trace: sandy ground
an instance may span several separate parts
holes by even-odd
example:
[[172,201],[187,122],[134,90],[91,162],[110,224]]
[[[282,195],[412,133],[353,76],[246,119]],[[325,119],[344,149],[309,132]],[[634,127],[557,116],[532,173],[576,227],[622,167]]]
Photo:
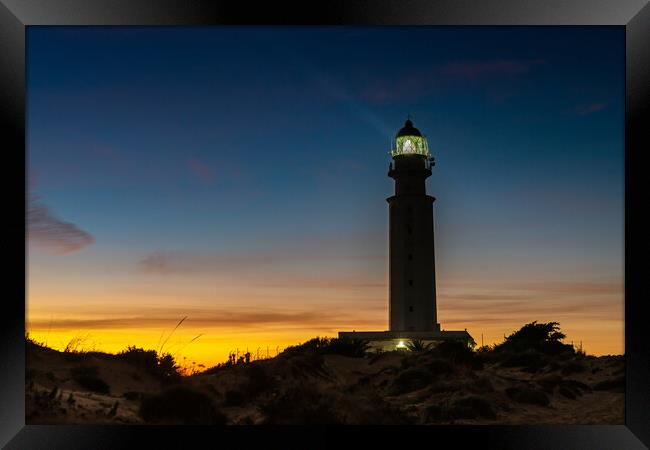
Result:
[[[503,367],[498,363],[487,363],[480,369],[457,367],[453,373],[435,375],[434,380],[420,388],[394,393],[397,378],[405,369],[403,363],[406,353],[390,352],[376,358],[354,358],[336,355],[324,355],[318,361],[301,355],[289,357],[285,355],[249,364],[260,366],[268,377],[268,386],[252,399],[237,402],[228,400],[232,393],[246,392],[249,368],[244,365],[224,368],[183,378],[178,384],[206,393],[226,416],[229,424],[261,424],[267,420],[260,405],[272,402],[291,386],[306,385],[323,393],[323,398],[335,398],[336,414],[342,413],[354,423],[364,412],[363,408],[369,396],[375,395],[410,418],[413,423],[502,424],[624,424],[624,394],[620,386],[602,390],[592,388],[602,381],[618,379],[625,374],[621,356],[589,357],[581,359],[582,369],[575,373],[562,373],[562,365],[531,373],[518,368]],[[71,424],[96,423],[131,424],[144,423],[138,411],[143,397],[160,392],[165,387],[156,378],[113,356],[99,353],[82,355],[66,354],[39,347],[28,352],[26,390],[27,424],[67,423]],[[426,411],[434,407],[446,407],[467,396],[479,397],[490,404],[494,417],[446,418],[431,419]],[[505,393],[511,387],[530,387],[537,390],[549,379],[583,385],[572,398],[563,395],[558,387],[547,388],[548,405],[531,404],[515,400]],[[74,381],[71,371],[80,366],[96,368],[96,375],[110,387],[109,393],[92,392]]]

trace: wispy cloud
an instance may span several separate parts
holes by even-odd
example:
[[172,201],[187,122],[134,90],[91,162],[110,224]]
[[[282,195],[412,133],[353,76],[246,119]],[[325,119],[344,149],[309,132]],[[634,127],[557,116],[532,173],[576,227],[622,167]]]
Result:
[[575,114],[582,116],[587,115],[603,110],[608,106],[608,102],[591,102],[593,103],[577,106],[574,110]]
[[[493,59],[489,60],[475,60],[453,61],[445,64],[413,71],[406,71],[402,77],[395,79],[376,77],[369,80],[359,94],[362,99],[374,103],[385,103],[393,101],[406,100],[431,94],[439,90],[457,87],[476,86],[487,80],[492,81],[496,78],[503,78],[510,84],[513,77],[524,75],[530,72],[537,67],[546,64],[545,60],[537,59],[522,60],[510,59]],[[501,103],[517,93],[511,84],[497,86],[492,82],[485,86],[487,97],[497,103]]]
[[81,229],[76,225],[58,218],[48,207],[38,201],[34,196],[28,197],[27,220],[27,236],[28,240],[54,254],[61,255],[81,250],[85,247],[95,242],[94,238],[87,232]]
[[166,275],[173,274],[213,273],[220,271],[235,271],[239,274],[252,273],[259,269],[273,268],[277,273],[282,267],[296,267],[305,269],[304,261],[340,261],[344,266],[355,261],[364,261],[364,266],[374,262],[384,263],[386,254],[382,243],[385,237],[382,231],[369,230],[359,233],[344,233],[321,235],[292,236],[291,239],[279,238],[270,243],[260,244],[259,248],[254,250],[230,251],[158,250],[143,255],[136,263],[137,270],[145,273]]
[[[511,79],[516,76],[525,75],[538,66],[545,64],[545,60],[537,59],[518,60],[514,59],[492,59],[488,60],[470,60],[454,61],[441,65],[408,71],[401,77],[397,79],[391,79],[380,77],[371,78],[360,91],[360,97],[368,102],[381,104],[393,101],[406,100],[431,94],[439,90],[468,85],[477,85],[484,80],[492,80],[496,77]],[[511,86],[495,87],[492,82],[487,88],[487,97],[497,103],[501,103],[516,93]]]
[[220,328],[239,328],[247,330],[278,326],[285,327],[297,327],[332,326],[353,320],[362,324],[375,322],[339,311],[313,310],[292,310],[276,308],[241,308],[237,309],[209,308],[157,308],[155,312],[145,308],[133,307],[113,316],[105,317],[106,310],[87,311],[85,316],[76,318],[36,319],[27,321],[31,329],[42,329],[46,328],[83,330],[98,329],[151,328],[168,328],[177,321],[179,317],[188,316],[183,327]]

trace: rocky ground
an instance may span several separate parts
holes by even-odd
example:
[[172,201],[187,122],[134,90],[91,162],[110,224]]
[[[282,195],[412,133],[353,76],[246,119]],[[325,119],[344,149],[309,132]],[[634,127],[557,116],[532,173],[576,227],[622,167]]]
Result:
[[499,354],[495,352],[443,353],[437,350],[393,352],[355,357],[297,348],[267,360],[217,367],[202,373],[184,377],[168,377],[120,356],[101,353],[64,353],[28,342],[26,376],[26,420],[28,424],[140,424],[144,423],[281,424],[321,423],[340,424],[624,424],[624,360],[622,356],[595,357],[577,354],[550,356],[537,353]]

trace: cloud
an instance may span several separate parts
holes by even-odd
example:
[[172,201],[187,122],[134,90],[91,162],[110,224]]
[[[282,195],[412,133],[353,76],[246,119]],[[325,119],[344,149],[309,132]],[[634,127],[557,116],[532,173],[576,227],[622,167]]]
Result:
[[54,215],[50,209],[35,198],[30,196],[28,201],[27,218],[27,236],[28,240],[54,254],[61,255],[81,250],[85,247],[95,242],[94,238],[87,232],[78,228],[75,224],[64,221]]
[[371,262],[383,262],[386,257],[384,246],[385,234],[380,231],[368,230],[361,232],[355,232],[317,235],[294,236],[290,238],[264,239],[271,242],[261,242],[255,250],[232,252],[172,250],[157,250],[144,255],[136,262],[137,269],[145,273],[166,275],[173,274],[212,273],[220,271],[235,271],[240,274],[251,273],[259,269],[272,268],[276,273],[282,267],[295,267],[306,270],[305,262],[319,261],[340,262],[347,267],[352,263],[361,261],[364,267]]
[[[537,66],[545,64],[545,60],[537,59],[526,60],[506,59],[493,59],[491,60],[473,60],[455,61],[440,65],[408,72],[396,79],[377,77],[368,80],[360,92],[360,97],[369,102],[382,104],[393,101],[406,100],[429,95],[439,90],[460,86],[464,87],[468,84],[477,84],[487,79],[511,77],[527,74]],[[498,86],[491,82],[490,86],[486,86],[488,98],[497,103],[502,103],[509,98],[517,94],[512,85]]]
[[213,184],[215,177],[214,171],[207,165],[201,161],[195,158],[188,159],[188,166],[192,173],[201,181],[205,184]]
[[353,321],[362,324],[373,324],[377,321],[363,319],[338,311],[316,310],[293,310],[250,308],[230,309],[208,308],[157,308],[155,312],[147,308],[134,307],[129,310],[124,310],[118,315],[106,317],[106,309],[102,308],[96,311],[86,311],[87,316],[74,318],[40,319],[28,320],[29,329],[76,330],[103,329],[145,328],[169,328],[179,321],[179,317],[188,316],[183,326],[193,328],[200,327],[209,328],[218,327],[235,328],[249,331],[266,327],[274,327],[291,328],[295,327],[308,328],[319,326],[335,326],[340,323]]
[[196,273],[224,270],[238,270],[243,269],[249,266],[271,263],[276,259],[270,254],[252,254],[246,255],[223,253],[225,254],[203,254],[195,252],[185,251],[175,251],[158,251],[150,253],[141,258],[137,264],[139,269],[145,273],[166,275],[171,274]]
[[595,102],[585,105],[581,105],[575,108],[574,111],[576,114],[582,116],[591,114],[600,111],[604,109],[608,106],[608,102]]

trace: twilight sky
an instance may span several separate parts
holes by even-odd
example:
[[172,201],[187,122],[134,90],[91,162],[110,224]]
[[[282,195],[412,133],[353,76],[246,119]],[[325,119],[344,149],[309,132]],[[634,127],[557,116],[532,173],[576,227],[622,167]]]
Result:
[[286,27],[75,27],[28,27],[28,178],[29,186],[27,300],[28,331],[49,345],[61,349],[75,336],[85,339],[84,347],[116,351],[132,344],[156,349],[182,317],[188,316],[162,349],[207,365],[225,360],[229,350],[285,347],[318,335],[334,336],[338,330],[385,330],[388,325],[388,206],[394,183],[387,176],[390,142],[408,114],[428,139],[436,164],[426,189],[437,199],[434,205],[439,320],[444,329],[467,329],[478,342],[494,343],[529,321],[559,321],[570,341],[582,341],[587,353],[623,353],[624,29],[609,27]]

